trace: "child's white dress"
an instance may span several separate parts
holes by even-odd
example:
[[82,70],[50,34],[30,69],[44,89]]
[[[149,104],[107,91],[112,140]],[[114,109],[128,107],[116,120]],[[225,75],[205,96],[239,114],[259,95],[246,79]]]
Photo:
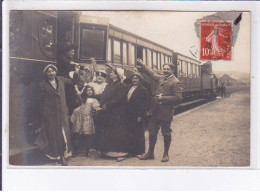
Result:
[[95,127],[93,119],[93,110],[94,110],[100,107],[100,105],[98,101],[94,98],[88,98],[86,103],[80,104],[82,105],[75,109],[74,109],[73,113],[71,117],[71,122],[73,123],[72,130],[75,133],[81,134],[90,135],[95,133]]

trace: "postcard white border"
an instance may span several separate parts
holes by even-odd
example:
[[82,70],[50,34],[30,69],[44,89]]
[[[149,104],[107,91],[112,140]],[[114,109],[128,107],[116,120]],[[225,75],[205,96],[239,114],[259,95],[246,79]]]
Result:
[[[260,152],[259,120],[256,116],[259,112],[260,108],[258,100],[259,96],[259,81],[260,69],[258,64],[260,64],[260,57],[256,55],[260,52],[260,39],[256,36],[260,34],[260,28],[259,24],[260,20],[260,2],[254,2],[168,2],[163,1],[161,2],[127,1],[123,2],[113,1],[29,1],[4,1],[3,6],[3,90],[3,122],[2,126],[3,136],[3,189],[12,190],[20,189],[39,190],[59,189],[66,190],[80,190],[84,189],[93,190],[104,190],[108,189],[119,190],[126,189],[130,190],[145,189],[154,190],[163,189],[186,190],[222,190],[237,189],[242,190],[246,189],[253,190],[260,188],[259,180],[260,180]],[[9,89],[8,42],[9,38],[8,33],[8,12],[14,10],[114,10],[163,10],[186,11],[251,11],[251,114],[251,164],[250,168],[163,168],[159,167],[160,169],[148,167],[147,169],[131,168],[108,169],[70,168],[50,168],[46,169],[24,168],[8,168],[8,119]]]

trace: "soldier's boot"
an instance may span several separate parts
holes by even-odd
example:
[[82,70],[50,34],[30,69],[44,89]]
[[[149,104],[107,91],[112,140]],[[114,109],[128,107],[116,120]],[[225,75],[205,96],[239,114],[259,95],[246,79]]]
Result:
[[164,136],[164,152],[161,162],[168,162],[169,160],[169,158],[168,153],[171,142],[171,136]]
[[149,147],[148,152],[139,157],[140,160],[150,160],[154,159],[154,150],[157,139],[157,135],[151,134],[149,134]]

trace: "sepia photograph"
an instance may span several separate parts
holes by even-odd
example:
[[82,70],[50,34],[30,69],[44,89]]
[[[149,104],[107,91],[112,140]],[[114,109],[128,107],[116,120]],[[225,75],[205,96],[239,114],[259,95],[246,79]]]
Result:
[[250,11],[218,11],[214,12],[186,11],[133,11],[35,10],[10,10],[9,15],[9,71],[10,75],[9,92],[9,127],[8,131],[9,167],[30,166],[51,167],[113,167],[117,166],[130,167],[250,167],[250,130],[250,95],[251,15]]

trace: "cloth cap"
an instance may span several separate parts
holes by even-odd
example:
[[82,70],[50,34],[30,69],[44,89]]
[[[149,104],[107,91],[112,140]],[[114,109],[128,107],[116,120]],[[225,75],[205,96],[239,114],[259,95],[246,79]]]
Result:
[[172,63],[166,63],[162,66],[168,65],[172,70],[175,70],[175,65]]
[[131,76],[130,78],[131,78],[135,75],[138,76],[142,81],[143,79],[142,75],[138,72],[134,72]]

